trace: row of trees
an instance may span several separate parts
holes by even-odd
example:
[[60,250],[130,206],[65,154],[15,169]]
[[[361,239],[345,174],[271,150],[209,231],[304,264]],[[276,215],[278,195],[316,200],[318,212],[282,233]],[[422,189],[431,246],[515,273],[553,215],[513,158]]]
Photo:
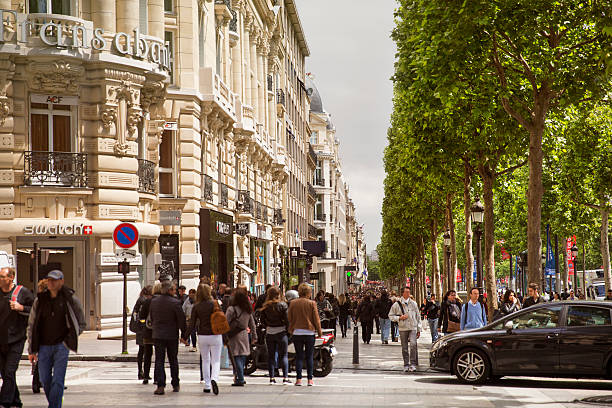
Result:
[[[425,276],[430,276],[434,292],[456,286],[454,272],[450,274],[450,284],[441,280],[439,241],[445,230],[450,234],[450,257],[442,256],[444,271],[456,271],[459,259],[463,261],[468,287],[472,287],[473,239],[471,208],[475,195],[481,197],[484,204],[484,263],[487,293],[495,293],[496,240],[503,239],[507,249],[515,254],[526,248],[528,252],[528,281],[541,281],[542,226],[548,223],[561,238],[575,233],[589,247],[598,236],[600,254],[594,258],[604,266],[607,287],[612,287],[608,234],[608,216],[612,207],[612,113],[610,106],[611,81],[606,68],[610,67],[612,31],[612,7],[610,2],[565,0],[533,1],[516,0],[455,2],[424,0],[401,0],[396,11],[396,26],[392,35],[398,49],[394,81],[394,106],[384,159],[386,174],[383,207],[383,233],[379,248],[381,277],[390,278],[412,274],[418,284],[416,294],[420,301],[425,294]],[[488,296],[490,313],[497,308],[497,296]]]

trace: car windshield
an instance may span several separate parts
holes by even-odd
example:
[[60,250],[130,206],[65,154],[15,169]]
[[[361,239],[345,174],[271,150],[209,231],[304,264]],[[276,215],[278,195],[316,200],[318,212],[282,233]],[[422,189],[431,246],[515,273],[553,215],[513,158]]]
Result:
[[558,327],[560,314],[562,306],[552,306],[550,307],[540,308],[517,315],[510,319],[505,319],[493,326],[493,330],[504,330],[506,322],[512,321],[512,326],[514,330],[527,329],[552,328]]

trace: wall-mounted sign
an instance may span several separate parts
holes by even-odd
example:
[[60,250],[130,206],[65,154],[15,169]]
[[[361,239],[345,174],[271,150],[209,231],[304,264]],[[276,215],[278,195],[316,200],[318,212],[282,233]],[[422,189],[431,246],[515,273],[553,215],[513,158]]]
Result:
[[234,230],[236,235],[244,236],[248,235],[250,230],[250,224],[248,223],[238,223],[234,225]]
[[78,96],[51,95],[31,94],[31,102],[36,103],[48,104],[61,105],[78,105]]
[[220,221],[216,221],[216,232],[222,235],[230,235],[232,232],[232,227],[231,229],[232,224],[226,222]]
[[116,245],[123,249],[134,247],[138,242],[139,234],[137,228],[133,224],[127,223],[122,223],[116,227],[113,233],[113,239]]
[[163,210],[159,210],[159,225],[174,226],[181,226],[181,219],[182,213],[180,210],[176,211],[172,210],[171,211]]
[[[0,9],[0,20],[16,21],[17,25],[14,36],[4,32],[4,24],[0,24],[0,44],[7,42],[15,44],[20,43],[27,43],[32,32],[36,33],[43,44],[51,47],[79,49],[91,49],[98,51],[109,49],[120,55],[129,55],[135,58],[147,60],[158,65],[166,71],[170,71],[170,52],[161,39],[148,36],[144,36],[140,33],[138,28],[134,29],[133,35],[122,32],[116,33],[109,45],[108,36],[102,28],[94,28],[89,24],[77,25],[70,21],[71,25],[65,24],[60,20],[55,20],[49,17],[47,22],[33,30],[34,23],[28,14],[18,13],[13,10]],[[38,13],[37,18],[42,17]],[[12,20],[9,15],[13,16]]]
[[91,225],[77,224],[54,224],[48,225],[35,224],[24,226],[24,235],[47,235],[51,236],[66,235],[93,235],[93,229]]
[[257,238],[263,240],[271,241],[272,239],[272,231],[271,227],[267,226],[265,226],[257,225]]
[[177,122],[165,122],[164,125],[164,130],[170,130],[174,131],[178,130],[178,126]]
[[118,254],[104,253],[99,255],[97,261],[98,266],[116,266],[120,262],[127,260],[131,265],[136,266],[142,266],[142,254],[137,254],[133,256],[127,256],[124,254]]

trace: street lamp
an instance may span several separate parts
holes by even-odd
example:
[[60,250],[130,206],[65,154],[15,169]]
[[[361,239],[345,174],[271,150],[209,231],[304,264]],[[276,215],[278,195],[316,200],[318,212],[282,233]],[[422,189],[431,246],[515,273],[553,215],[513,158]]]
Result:
[[451,250],[450,252],[451,238],[450,231],[447,230],[444,234],[443,236],[445,248],[445,251],[447,259],[447,267],[448,265],[447,274],[447,290],[451,290],[451,281],[452,283],[451,276],[451,271],[450,258]]
[[578,279],[577,276],[577,271],[575,259],[577,259],[578,255],[578,249],[576,245],[577,244],[573,244],[571,251],[573,257],[572,261],[574,270],[574,289],[576,297],[577,295],[578,284],[577,286]]
[[481,289],[483,285],[482,262],[482,254],[481,243],[482,231],[481,226],[483,222],[484,214],[484,207],[480,200],[478,196],[476,196],[476,200],[471,207],[471,216],[472,222],[476,224],[476,227],[474,231],[477,241],[476,267],[477,271],[477,279],[476,286],[482,291]]
[[546,283],[547,285],[546,278],[546,265],[547,255],[546,253],[542,253],[541,260],[542,258],[542,270],[543,274],[542,277],[543,281],[542,288],[543,291],[546,291]]

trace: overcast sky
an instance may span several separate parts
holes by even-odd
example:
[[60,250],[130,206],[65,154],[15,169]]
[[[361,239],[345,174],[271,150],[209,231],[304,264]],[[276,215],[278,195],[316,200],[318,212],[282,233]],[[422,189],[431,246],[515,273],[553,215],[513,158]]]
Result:
[[383,194],[384,169],[382,160],[392,106],[392,84],[390,80],[393,70],[395,47],[390,35],[393,25],[393,12],[396,6],[395,0],[297,0],[298,11],[304,28],[311,55],[307,59],[306,71],[314,73],[316,86],[320,92],[325,110],[331,114],[340,143],[343,174],[350,186],[350,194],[356,206],[358,221],[364,224],[368,253],[375,249],[379,242],[382,228],[381,209]]

